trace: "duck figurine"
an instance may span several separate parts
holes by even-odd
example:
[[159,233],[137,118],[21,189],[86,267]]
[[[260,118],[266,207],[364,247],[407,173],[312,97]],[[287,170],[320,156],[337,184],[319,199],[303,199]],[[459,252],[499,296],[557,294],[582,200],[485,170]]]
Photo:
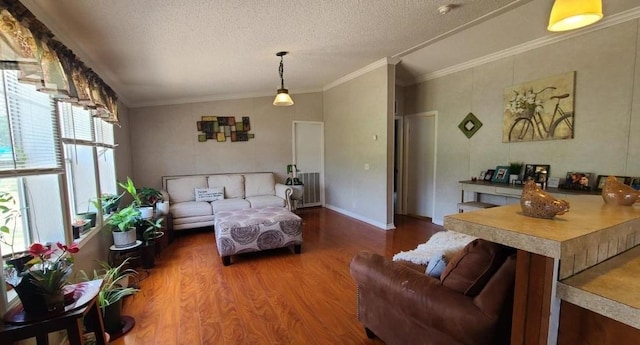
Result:
[[541,189],[533,180],[529,180],[524,186],[520,202],[523,213],[526,216],[537,218],[551,219],[558,215],[562,215],[569,211],[570,207],[569,203],[567,201],[559,199]]
[[602,192],[602,198],[606,204],[614,205],[631,206],[640,199],[640,191],[638,191],[629,186],[619,182],[615,176],[608,176],[603,187]]

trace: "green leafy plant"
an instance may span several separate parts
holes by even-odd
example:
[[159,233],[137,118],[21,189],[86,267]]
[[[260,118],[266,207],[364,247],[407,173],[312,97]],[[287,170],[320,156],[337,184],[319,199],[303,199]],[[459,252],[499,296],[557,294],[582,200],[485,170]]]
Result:
[[80,271],[83,280],[88,281],[102,278],[103,282],[98,295],[98,303],[103,312],[106,307],[115,303],[126,296],[133,295],[140,291],[139,289],[128,286],[122,286],[121,283],[128,278],[132,278],[137,276],[137,271],[126,267],[130,258],[126,258],[120,265],[113,267],[105,262],[99,262],[101,269],[93,271],[93,276],[89,277],[84,271]]
[[144,187],[137,190],[137,193],[141,203],[141,205],[153,206],[159,201],[163,201],[162,193],[158,190],[153,188],[148,187]]
[[149,242],[162,236],[164,233],[157,230],[162,227],[162,223],[165,218],[159,218],[154,221],[150,219],[145,219],[143,225],[143,226],[147,226],[143,231],[142,238],[147,245]]
[[130,177],[127,177],[127,179],[126,183],[120,182],[118,183],[120,187],[124,189],[127,193],[131,195],[133,199],[133,203],[134,207],[138,207],[142,205],[142,201],[136,187],[135,187],[134,183]]
[[121,197],[125,194],[123,193],[119,195],[111,194],[104,194],[99,198],[95,200],[90,200],[96,210],[102,209],[103,214],[109,214],[116,209]]
[[[30,276],[31,283],[42,293],[51,294],[62,290],[71,272],[71,268],[74,261],[72,255],[80,251],[75,243],[69,247],[58,242],[56,250],[37,242],[30,245],[29,251],[33,258],[25,266],[25,270],[21,272],[14,271],[5,278],[6,282],[15,287],[21,282],[24,277]],[[61,254],[54,257],[53,255],[58,249],[62,250]]]
[[21,217],[21,210],[16,208],[16,201],[10,193],[6,192],[0,192],[0,215],[1,219],[0,224],[0,242],[1,242],[10,247],[12,257],[14,257],[14,243],[18,219]]
[[515,174],[519,175],[521,173],[523,166],[524,168],[524,163],[522,162],[510,162],[509,165],[509,173],[511,174]]
[[107,219],[107,224],[111,225],[113,226],[112,231],[119,231],[124,232],[129,230],[130,228],[135,227],[141,216],[141,212],[132,205],[126,207],[117,211],[113,214]]

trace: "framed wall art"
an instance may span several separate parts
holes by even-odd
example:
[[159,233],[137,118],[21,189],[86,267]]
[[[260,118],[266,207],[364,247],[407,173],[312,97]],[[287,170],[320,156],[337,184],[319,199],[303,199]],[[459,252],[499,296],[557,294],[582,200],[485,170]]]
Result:
[[506,88],[503,95],[504,107],[502,137],[503,143],[566,139],[572,139],[574,135],[574,111],[575,71],[566,73],[528,82]]

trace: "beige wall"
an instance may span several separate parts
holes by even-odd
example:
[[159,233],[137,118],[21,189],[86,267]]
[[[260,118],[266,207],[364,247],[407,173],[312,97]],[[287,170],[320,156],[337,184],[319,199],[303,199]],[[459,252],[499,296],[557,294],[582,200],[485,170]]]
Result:
[[[640,176],[640,93],[638,86],[640,75],[637,67],[640,62],[638,20],[633,20],[618,25],[602,29],[466,70],[405,88],[405,110],[407,114],[428,111],[438,111],[436,195],[437,194],[434,222],[441,222],[445,215],[456,212],[456,204],[460,198],[457,182],[478,175],[481,171],[513,161],[551,165],[551,177],[564,177],[567,171],[580,171],[598,174],[613,174],[631,176]],[[567,72],[576,70],[575,107],[575,139],[522,143],[502,143],[503,90],[508,86]],[[473,112],[484,125],[471,139],[467,139],[456,127],[468,112]]]
[[[295,104],[290,107],[276,107],[272,105],[273,97],[264,97],[185,104],[137,108],[129,109],[129,125],[131,136],[132,177],[137,187],[147,186],[161,188],[161,176],[185,174],[270,171],[277,174],[282,183],[286,177],[286,165],[292,162],[292,120],[322,121],[323,105],[323,93],[292,94]],[[243,116],[250,116],[251,132],[256,137],[246,142],[217,142],[213,140],[198,143],[196,121],[207,115],[234,116],[239,119]]]
[[[385,65],[363,75],[327,90],[324,95],[325,146],[325,191],[327,207],[333,208],[343,213],[387,229],[392,222],[391,213],[388,206],[389,172],[392,167],[388,160],[388,140],[392,141],[393,111],[393,103],[395,72],[394,66]],[[369,170],[365,170],[364,165],[369,164]]]

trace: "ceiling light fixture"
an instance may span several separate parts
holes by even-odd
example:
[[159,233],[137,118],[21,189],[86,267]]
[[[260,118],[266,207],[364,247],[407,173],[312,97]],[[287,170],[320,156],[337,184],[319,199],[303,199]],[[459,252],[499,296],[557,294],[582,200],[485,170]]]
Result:
[[566,31],[581,28],[599,21],[603,17],[602,6],[602,0],[555,0],[550,16],[548,30],[553,32]]
[[284,88],[283,69],[284,71],[283,62],[283,56],[288,54],[288,52],[283,51],[277,53],[276,56],[279,56],[281,59],[279,66],[279,74],[281,81],[281,87],[277,90],[277,94],[272,105],[277,106],[290,106],[294,104],[293,100],[288,93],[288,90]]
[[453,7],[452,5],[448,4],[440,6],[438,9],[437,9],[439,13],[443,15],[449,13]]

